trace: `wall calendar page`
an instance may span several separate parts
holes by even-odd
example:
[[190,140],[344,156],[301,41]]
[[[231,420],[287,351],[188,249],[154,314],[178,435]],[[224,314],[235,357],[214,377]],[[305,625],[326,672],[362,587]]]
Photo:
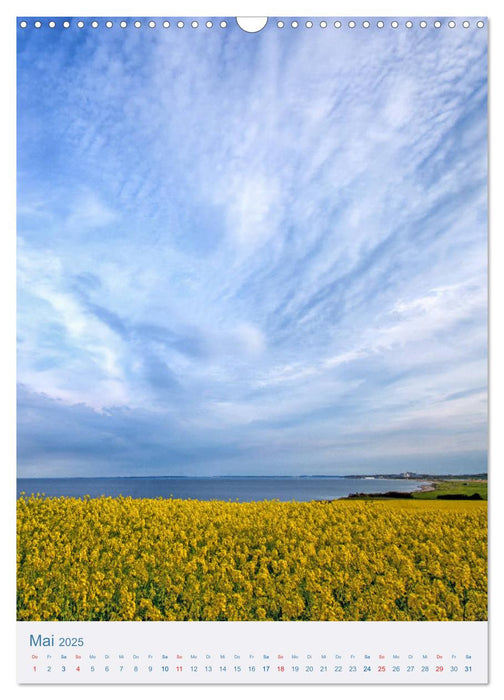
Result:
[[487,17],[481,16],[35,16],[16,17],[17,63],[17,681],[24,684],[487,684],[487,530]]

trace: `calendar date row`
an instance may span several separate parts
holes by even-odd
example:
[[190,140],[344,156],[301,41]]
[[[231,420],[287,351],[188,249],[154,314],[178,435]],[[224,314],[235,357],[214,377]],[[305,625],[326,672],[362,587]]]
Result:
[[120,664],[116,666],[109,664],[103,666],[96,664],[86,665],[48,664],[32,666],[34,672],[45,673],[101,672],[110,673],[150,673],[175,674],[182,673],[186,674],[211,673],[286,673],[404,673],[472,673],[472,665],[417,665],[413,664],[403,665],[358,665],[354,664],[346,665],[315,665],[311,664],[277,665],[195,665],[155,665],[151,664],[146,666]]

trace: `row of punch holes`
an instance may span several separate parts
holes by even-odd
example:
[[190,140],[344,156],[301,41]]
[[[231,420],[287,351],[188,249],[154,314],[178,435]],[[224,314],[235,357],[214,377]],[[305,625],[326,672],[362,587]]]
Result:
[[[171,22],[167,20],[147,20],[143,22],[139,20],[117,20],[117,24],[123,29],[131,26],[138,28],[145,26],[151,29],[158,27],[169,28],[173,26],[180,29],[189,26],[195,29],[201,26],[209,29],[215,27],[226,28],[229,22],[225,20],[211,21],[213,20],[199,21],[195,19],[186,21],[180,20]],[[364,29],[372,27],[372,21],[366,20],[359,23],[354,20],[345,21],[337,20],[331,23],[326,20],[315,21],[311,20],[295,20],[277,20],[276,25],[279,29],[291,27],[295,29],[300,27],[311,28],[317,26],[324,29],[332,25],[337,29],[347,26],[351,29],[357,28],[360,24]],[[110,29],[116,24],[111,20],[105,20],[101,22],[97,20],[88,20],[87,24],[84,20],[77,20],[72,23],[80,29],[89,26],[94,29],[103,26]],[[380,29],[389,26],[393,29],[398,29],[402,24],[396,20],[388,22],[381,20],[376,20],[376,27]],[[444,26],[455,28],[458,23],[454,20],[450,20],[444,23],[439,20],[432,21],[432,26],[438,29]],[[425,20],[420,20],[417,25],[424,30],[430,24]],[[38,29],[45,25],[41,20],[35,20],[32,25]],[[406,20],[403,25],[409,29],[414,27],[415,23],[411,20]],[[28,28],[29,24],[27,20],[21,20],[18,25],[23,29]],[[472,25],[468,19],[460,22],[462,28],[468,28]],[[57,28],[57,21],[51,20],[46,23],[49,28]],[[65,19],[60,25],[64,28],[70,28],[73,24]],[[476,28],[482,28],[486,25],[481,19],[475,22]]]

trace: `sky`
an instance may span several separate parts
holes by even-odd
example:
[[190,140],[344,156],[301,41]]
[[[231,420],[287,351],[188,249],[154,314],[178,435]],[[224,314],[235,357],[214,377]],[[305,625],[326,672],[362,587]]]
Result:
[[97,28],[30,27],[18,31],[18,476],[357,474],[398,472],[461,473],[487,471],[487,294],[486,29],[455,27],[401,28],[277,28],[273,19],[259,34],[244,33],[231,18],[227,27],[157,27]]

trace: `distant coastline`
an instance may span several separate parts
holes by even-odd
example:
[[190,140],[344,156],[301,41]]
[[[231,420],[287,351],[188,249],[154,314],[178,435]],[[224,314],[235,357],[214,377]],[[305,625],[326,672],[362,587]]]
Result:
[[345,499],[356,500],[385,500],[398,498],[402,499],[406,498],[420,500],[488,500],[488,483],[487,479],[478,474],[477,478],[469,477],[455,479],[451,477],[437,478],[425,482],[418,488],[412,491],[400,491],[374,492],[357,492],[349,494]]

